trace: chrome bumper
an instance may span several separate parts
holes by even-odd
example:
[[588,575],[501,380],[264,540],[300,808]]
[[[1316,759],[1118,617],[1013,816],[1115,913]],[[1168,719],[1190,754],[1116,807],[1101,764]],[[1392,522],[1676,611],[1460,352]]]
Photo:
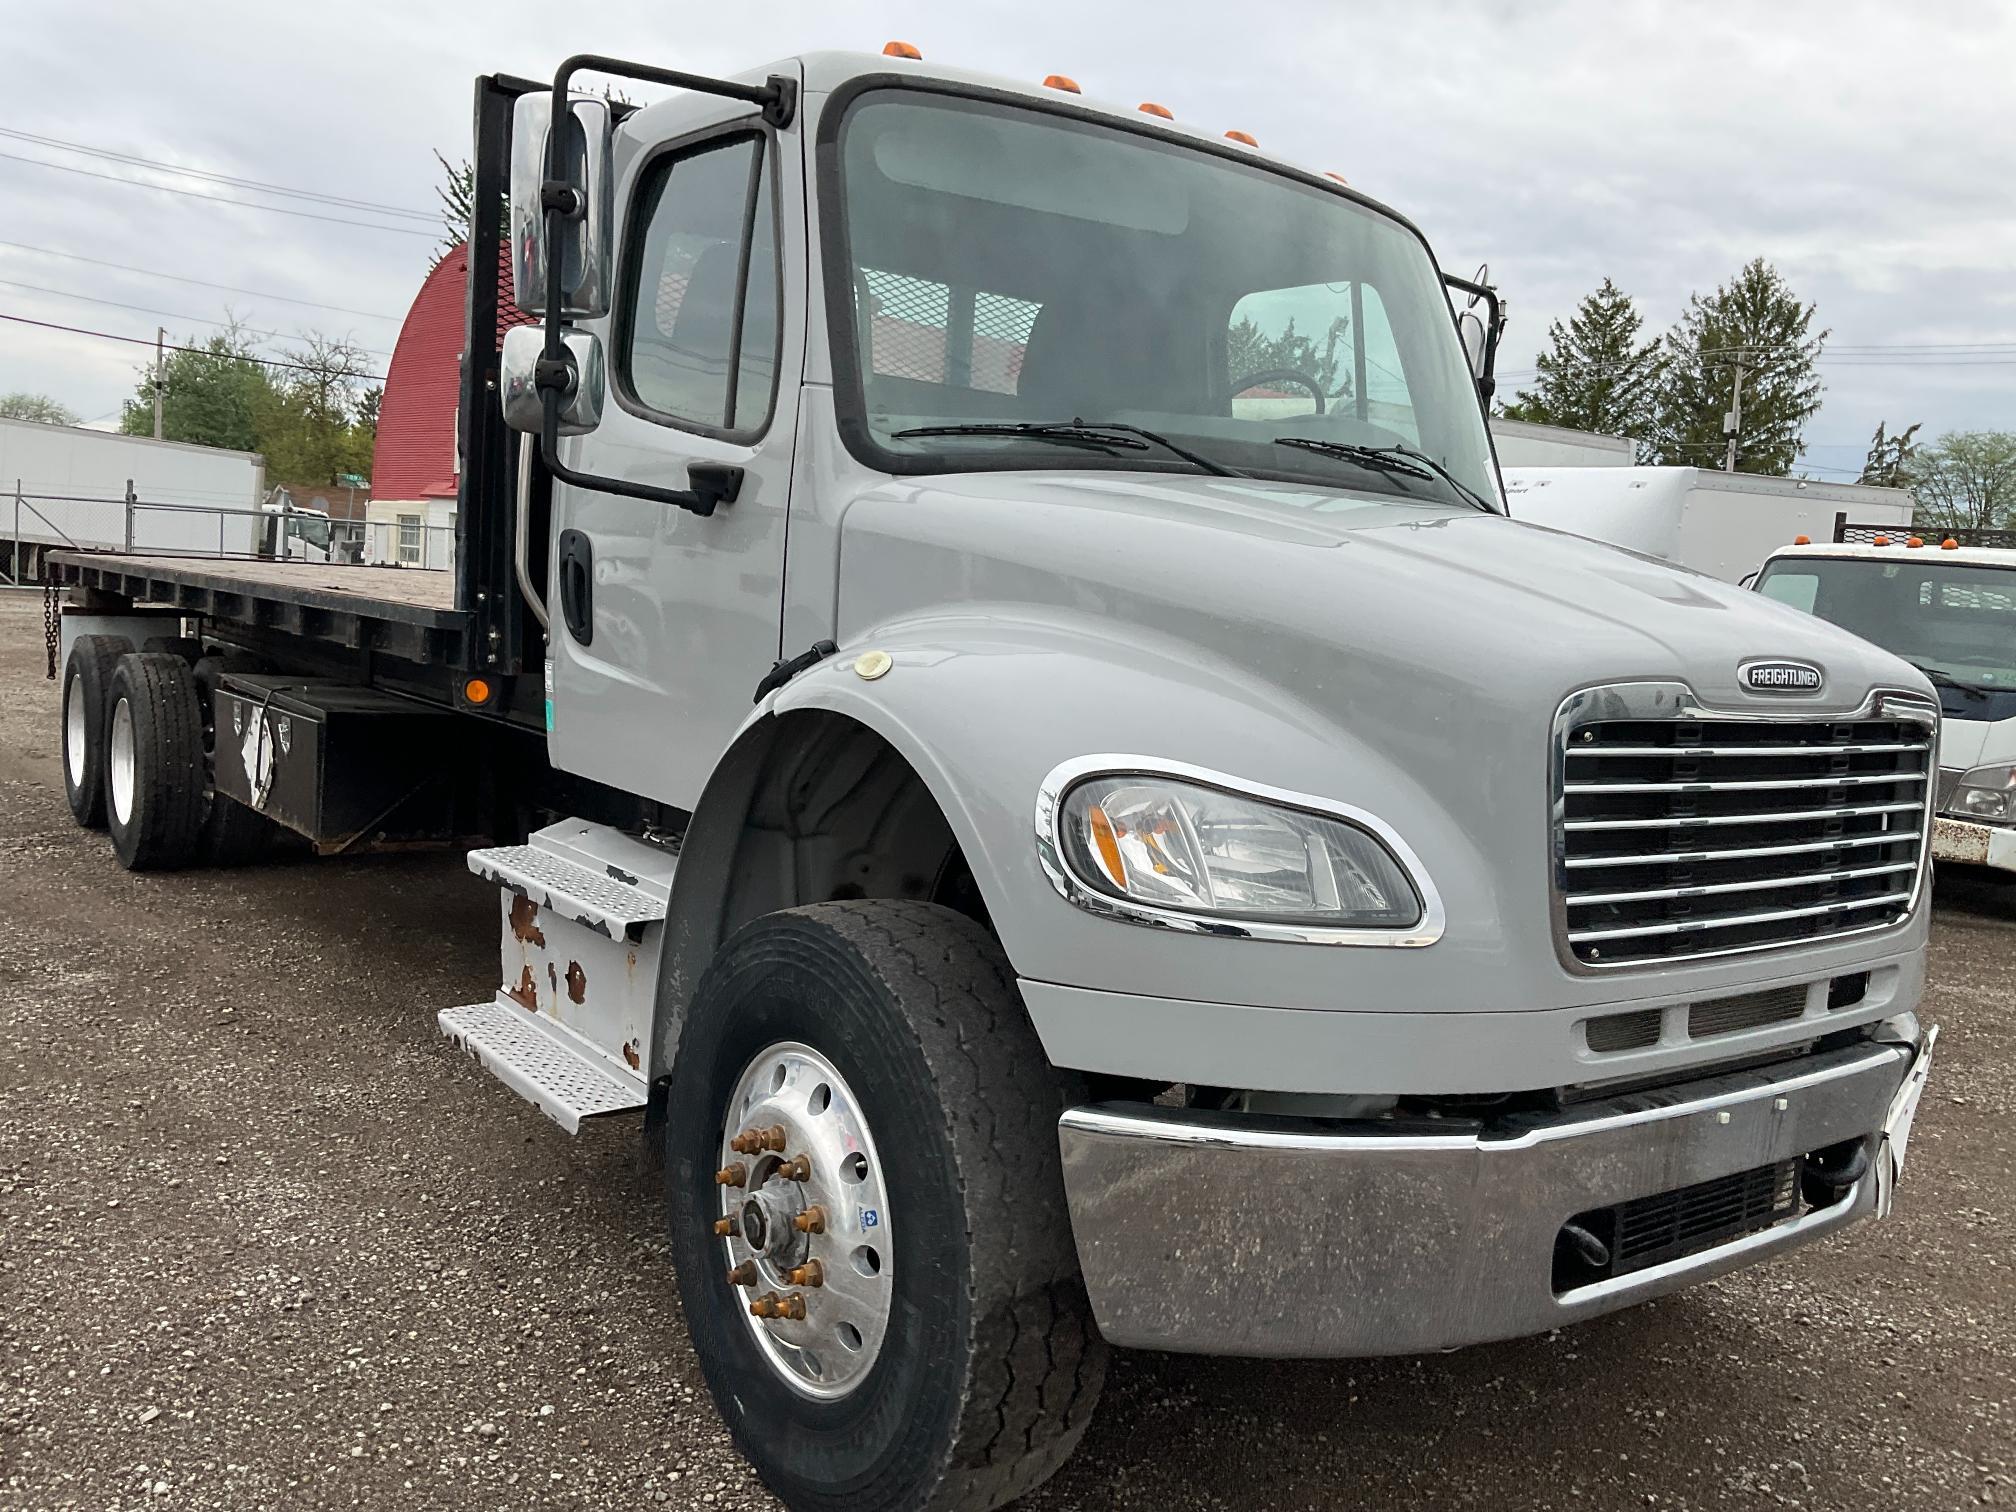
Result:
[[1064,1174],[1081,1264],[1101,1330],[1114,1345],[1212,1354],[1341,1357],[1428,1352],[1540,1332],[1649,1298],[1848,1226],[1876,1206],[1874,1168],[1840,1200],[1692,1255],[1558,1294],[1552,1289],[1556,1234],[1573,1215],[1772,1164],[1883,1130],[1886,1112],[1915,1056],[1912,1044],[1870,1043],[1809,1058],[1796,1073],[1749,1071],[1581,1107],[1508,1135],[1313,1133],[1287,1122],[1111,1103],[1070,1109],[1059,1122]]
[[2004,825],[1991,826],[1941,816],[1935,820],[1932,847],[1935,860],[1961,862],[2016,871],[2016,828]]

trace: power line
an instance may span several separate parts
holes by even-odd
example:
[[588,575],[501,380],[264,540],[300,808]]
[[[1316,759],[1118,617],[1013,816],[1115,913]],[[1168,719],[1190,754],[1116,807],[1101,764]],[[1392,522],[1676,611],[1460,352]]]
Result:
[[[0,279],[0,285],[137,312],[174,320],[229,327],[233,323],[208,317],[160,310],[12,280]],[[247,334],[272,339],[282,339],[282,332],[245,327],[236,327]],[[358,351],[389,358],[389,351],[357,347]]]
[[2,159],[133,187],[174,194],[244,208],[331,223],[431,239],[438,237],[442,232],[386,225],[322,215],[311,212],[241,200],[168,185],[153,184],[67,165],[47,162],[10,153],[0,153]]
[[332,206],[436,223],[440,220],[439,212],[423,211],[232,176],[26,132],[14,128],[0,127],[0,136],[104,160],[121,163],[231,187],[243,188]]
[[[1,320],[72,334],[93,337],[152,348],[157,347],[157,342],[151,338],[125,336],[0,312]],[[204,348],[160,342],[160,348],[167,351],[181,352],[246,361],[265,366],[288,369],[326,376],[328,371],[300,363],[235,352],[220,354]],[[386,382],[386,375],[365,373],[343,375],[361,381]]]
[[56,250],[0,240],[0,247],[8,248],[189,285],[368,318],[387,321],[398,321],[402,317],[336,306],[324,303],[181,276]]

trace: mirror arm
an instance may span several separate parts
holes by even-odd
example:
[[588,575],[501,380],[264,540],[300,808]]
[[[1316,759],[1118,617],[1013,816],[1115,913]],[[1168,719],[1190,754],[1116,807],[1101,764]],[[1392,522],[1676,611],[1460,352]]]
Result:
[[[554,479],[582,489],[679,507],[701,517],[712,517],[718,505],[737,501],[745,469],[732,464],[696,462],[688,464],[689,489],[677,490],[580,472],[561,462],[558,455],[558,423],[562,389],[542,383],[543,423],[539,440],[542,461]],[[571,385],[572,367],[567,365]],[[542,375],[547,364],[541,364]]]

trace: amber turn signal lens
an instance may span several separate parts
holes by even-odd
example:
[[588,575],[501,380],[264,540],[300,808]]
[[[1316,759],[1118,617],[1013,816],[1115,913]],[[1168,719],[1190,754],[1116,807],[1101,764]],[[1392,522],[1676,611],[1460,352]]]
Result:
[[490,701],[493,690],[488,681],[480,677],[473,677],[465,682],[463,693],[466,701],[473,705],[483,705]]
[[886,43],[882,51],[885,56],[916,60],[922,60],[921,52],[913,45],[906,42],[893,40]]
[[1175,119],[1172,112],[1165,106],[1152,102],[1143,102],[1136,108],[1141,112],[1164,119],[1171,120]]

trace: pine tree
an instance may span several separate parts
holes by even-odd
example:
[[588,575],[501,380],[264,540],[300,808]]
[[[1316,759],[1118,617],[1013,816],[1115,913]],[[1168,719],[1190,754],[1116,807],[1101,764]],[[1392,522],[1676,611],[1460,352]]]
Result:
[[1724,416],[1731,408],[1735,368],[1742,369],[1737,458],[1740,471],[1785,476],[1803,449],[1803,427],[1818,410],[1823,387],[1815,366],[1830,332],[1812,330],[1816,306],[1801,302],[1773,267],[1758,257],[1710,296],[1695,295],[1664,341],[1663,364],[1651,437],[1653,455],[1667,465],[1720,466],[1725,454]]
[[1531,389],[1523,389],[1504,411],[1506,418],[1642,438],[1652,414],[1651,404],[1659,373],[1659,342],[1638,340],[1643,320],[1633,301],[1606,277],[1599,288],[1584,298],[1566,326],[1555,320],[1548,329],[1549,348],[1536,359],[1540,377]]
[[1887,422],[1879,420],[1862,472],[1856,482],[1865,485],[1899,488],[1909,487],[1911,470],[1917,451],[1915,436],[1921,426],[1917,422],[1893,436],[1886,434]]

